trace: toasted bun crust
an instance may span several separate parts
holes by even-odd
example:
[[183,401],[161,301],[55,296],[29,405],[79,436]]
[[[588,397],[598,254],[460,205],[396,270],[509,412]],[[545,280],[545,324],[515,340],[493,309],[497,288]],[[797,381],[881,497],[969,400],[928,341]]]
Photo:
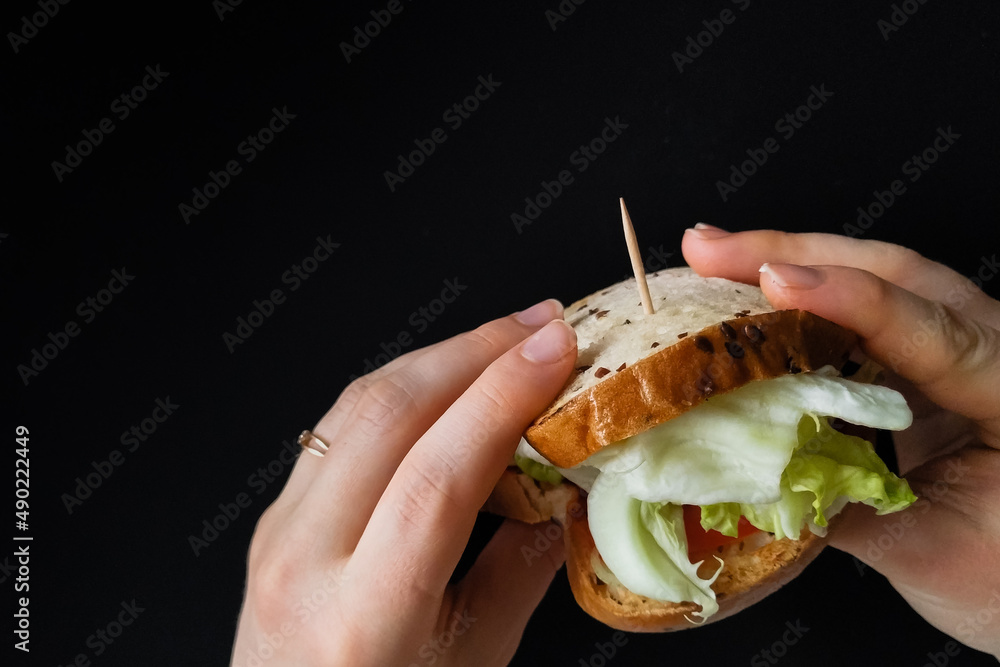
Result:
[[[657,313],[644,315],[631,279],[584,298],[566,308],[565,317],[578,333],[578,371],[547,411],[529,427],[524,437],[538,452],[559,467],[574,467],[602,448],[677,417],[714,395],[730,392],[747,383],[832,365],[841,368],[858,340],[854,334],[826,320],[802,311],[772,311],[759,288],[714,278],[701,278],[687,268],[666,270],[648,277]],[[697,627],[689,618],[701,608],[693,602],[661,602],[634,594],[619,584],[601,582],[593,567],[598,555],[586,518],[585,501],[577,501],[564,517],[568,578],[578,604],[593,617],[614,628],[634,632],[658,632]],[[806,531],[802,540],[774,539],[762,532],[722,551],[723,569],[713,585],[720,609],[708,622],[727,617],[755,603],[798,575],[821,551],[826,541]],[[569,503],[545,498],[554,491],[508,469],[484,509],[529,522],[544,521]],[[698,572],[709,579],[718,562],[710,558]]]
[[568,512],[573,511],[579,514],[579,490],[575,485],[565,482],[555,485],[545,482],[539,482],[516,468],[507,468],[495,486],[491,495],[483,507],[482,511],[532,524],[548,521],[554,519],[565,525]]
[[[635,594],[620,586],[607,585],[596,576],[592,563],[597,551],[584,514],[581,518],[571,517],[565,535],[567,558],[567,572],[573,593],[579,606],[594,618],[616,629],[632,632],[663,632],[699,627],[687,618],[701,607],[693,602],[674,603],[657,601]],[[825,540],[805,531],[802,540],[779,539],[746,553],[735,546],[720,555],[724,559],[723,571],[713,584],[720,610],[708,619],[708,623],[728,617],[759,601],[799,575],[806,565],[818,556],[825,545]],[[715,563],[705,562],[698,573],[707,578],[714,572]]]
[[[619,321],[596,329],[587,322],[590,317],[611,321],[616,311],[609,307],[580,317],[581,307],[600,302],[601,292],[567,307],[566,318],[578,331],[579,359],[595,363],[578,365],[578,376],[571,379],[553,405],[530,425],[524,437],[542,455],[559,467],[572,467],[604,447],[676,417],[703,402],[709,396],[725,393],[752,381],[773,378],[802,371],[815,370],[829,363],[840,368],[857,342],[856,335],[824,319],[803,311],[774,311],[733,317],[660,343],[646,339],[647,355],[636,360],[618,362],[642,312],[631,313],[633,297],[619,307]],[[754,287],[722,280],[744,299]],[[687,298],[698,298],[692,282],[686,278]],[[713,281],[710,298],[717,298],[718,285]]]

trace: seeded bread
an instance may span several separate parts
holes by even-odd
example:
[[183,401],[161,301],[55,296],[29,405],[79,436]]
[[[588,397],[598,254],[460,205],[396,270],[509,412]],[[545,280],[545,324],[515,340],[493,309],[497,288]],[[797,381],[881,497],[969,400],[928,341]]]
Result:
[[[577,332],[579,353],[575,373],[554,403],[529,428],[524,436],[537,451],[559,467],[573,467],[596,451],[686,412],[711,396],[731,391],[749,382],[834,365],[840,369],[858,340],[853,333],[804,311],[773,311],[759,288],[715,278],[701,278],[687,268],[662,271],[647,277],[657,313],[644,315],[634,280],[627,280],[568,306],[564,318]],[[594,567],[601,562],[587,523],[585,502],[574,499],[564,519],[568,578],[578,604],[593,617],[617,629],[639,632],[660,632],[694,627],[689,619],[700,607],[692,602],[661,602],[636,595],[617,583],[601,581]],[[727,617],[760,600],[799,574],[821,551],[826,541],[806,531],[801,540],[775,539],[767,533],[757,533],[722,550],[723,569],[713,586],[721,609],[708,622]],[[557,504],[546,498],[554,491],[508,469],[485,509],[529,521],[545,521]],[[716,566],[714,559],[703,562],[698,574],[708,579]]]
[[573,467],[602,448],[682,414],[710,396],[731,391],[751,381],[816,369],[828,364],[841,368],[857,340],[854,334],[822,318],[803,311],[773,311],[759,288],[718,278],[702,278],[688,268],[662,270],[647,277],[656,312],[645,316],[633,278],[573,303],[565,310],[565,320],[576,329],[579,349],[575,374],[552,405],[530,425],[524,437],[537,451],[559,467]]
[[[563,538],[566,544],[566,571],[577,604],[591,616],[613,628],[631,632],[660,632],[680,630],[696,627],[691,620],[700,607],[692,602],[671,603],[654,600],[633,593],[621,586],[601,581],[595,571],[593,560],[599,557],[588,524],[585,500],[580,500],[578,487],[567,482],[557,485],[537,481],[516,469],[507,468],[482,511],[533,524],[554,519],[564,526]],[[765,533],[757,533],[718,552],[724,563],[722,572],[712,585],[720,610],[706,621],[713,622],[728,617],[759,601],[796,577],[824,548],[826,540],[805,531],[801,540],[775,539]],[[698,575],[709,578],[718,566],[714,559],[705,559]]]
[[516,468],[506,468],[481,511],[532,524],[544,522],[554,519],[565,526],[568,512],[580,512],[579,490],[575,485],[568,483],[553,484],[537,481]]

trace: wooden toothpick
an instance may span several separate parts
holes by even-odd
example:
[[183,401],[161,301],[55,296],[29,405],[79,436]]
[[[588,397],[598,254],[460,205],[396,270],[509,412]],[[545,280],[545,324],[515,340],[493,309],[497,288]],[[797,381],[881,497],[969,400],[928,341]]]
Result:
[[644,268],[635,232],[623,198],[620,198],[620,202],[624,232],[629,253],[645,314],[650,315],[654,314],[654,310],[646,279]]

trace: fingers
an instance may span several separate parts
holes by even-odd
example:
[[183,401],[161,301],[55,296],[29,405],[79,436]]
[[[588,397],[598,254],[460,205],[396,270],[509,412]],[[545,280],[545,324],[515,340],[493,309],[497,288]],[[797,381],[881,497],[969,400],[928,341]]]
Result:
[[[933,460],[910,472],[907,477],[919,501],[904,512],[879,517],[867,506],[852,504],[845,508],[843,525],[831,531],[831,544],[856,556],[885,574],[911,580],[927,574],[910,568],[931,568],[940,569],[939,576],[945,576],[947,568],[939,568],[941,563],[952,563],[961,558],[960,551],[967,551],[969,556],[980,557],[973,546],[987,536],[1000,533],[1000,520],[995,511],[1000,498],[1000,491],[995,482],[1000,472],[1000,458],[991,450],[981,447],[970,447],[959,452]],[[962,533],[973,533],[977,539],[964,539]],[[889,537],[879,538],[882,533],[890,533]],[[963,570],[966,575],[972,568]]]
[[[422,348],[416,349],[392,360],[388,363],[367,374],[357,378],[343,391],[334,404],[313,430],[317,434],[333,437],[348,416],[355,408],[358,402],[368,389],[379,380],[388,375],[401,371],[425,355],[433,352],[448,343],[447,339]],[[544,307],[546,311],[551,307],[559,312],[557,316],[561,316],[561,305],[551,306],[559,303],[551,300],[541,304],[551,304]]]
[[411,447],[492,362],[551,320],[562,316],[563,308],[557,300],[547,300],[526,311],[491,322],[473,331],[460,335],[409,359],[401,357],[398,365],[367,384],[353,400],[353,407],[345,413],[332,414],[319,425],[331,434],[327,441],[331,448],[324,458],[308,457],[317,470],[304,499],[309,508],[305,528],[329,536],[327,549],[336,555],[345,555],[353,551],[375,507],[400,463]]
[[862,348],[871,358],[909,381],[927,397],[942,407],[975,420],[983,427],[984,442],[1000,448],[1000,400],[1000,333],[976,320],[966,317],[939,303],[923,298],[866,271],[840,266],[804,266],[768,263],[761,268],[760,283],[768,299],[776,308],[807,310],[859,333]]
[[[1000,495],[996,482],[1000,474],[1000,457],[994,451],[981,447],[970,447],[954,454],[932,461],[907,475],[919,501],[904,512],[878,517],[870,507],[849,504],[844,510],[844,517],[831,531],[829,544],[856,557],[861,575],[868,566],[884,575],[912,606],[933,625],[954,636],[963,618],[970,619],[990,604],[1000,585],[1000,561],[998,547],[1000,520],[996,513]],[[988,633],[959,637],[966,643],[982,650],[996,650],[995,635],[992,649],[988,645]]]
[[1000,326],[1000,305],[980,290],[968,279],[955,271],[902,246],[874,240],[862,240],[838,235],[817,233],[797,234],[766,230],[731,233],[709,226],[687,230],[682,241],[682,248],[686,261],[698,274],[723,277],[752,284],[758,283],[758,269],[764,262],[806,265],[841,265],[864,269],[927,299],[939,301],[996,327]]
[[[417,589],[409,599],[431,599],[442,594],[468,539],[478,511],[510,459],[525,427],[553,400],[571,372],[575,359],[575,332],[561,320],[553,322],[494,362],[420,439],[404,459],[377,506],[347,568],[366,585],[398,597],[399,585]],[[394,573],[403,583],[389,575],[372,582],[371,572]]]
[[[511,659],[529,620],[565,559],[564,544],[559,527],[551,523],[533,525],[507,520],[500,527],[455,591],[457,605],[481,623],[481,627],[491,629],[474,640],[472,649],[476,654],[500,656],[497,662],[506,663]],[[548,549],[541,552],[535,549],[540,534],[551,535],[555,530],[561,534],[554,539],[545,538]]]
[[[426,347],[414,350],[391,361],[387,364],[366,375],[360,377],[351,382],[338,397],[334,404],[318,423],[311,429],[314,435],[328,445],[332,442],[344,421],[355,408],[358,402],[368,388],[381,377],[400,370],[446,342],[442,341]],[[298,504],[320,469],[320,459],[311,455],[305,455],[298,459],[282,492],[274,503],[280,505]]]
[[[371,372],[356,379],[347,386],[330,409],[312,429],[313,433],[324,442],[328,444],[333,442],[344,422],[355,409],[360,399],[365,396],[367,391],[381,379],[404,369],[422,357],[446,345],[449,341],[441,341],[432,345],[414,350],[395,359]],[[282,503],[298,502],[320,469],[319,458],[312,456],[304,456],[298,461],[283,491],[277,502]],[[552,305],[553,310],[559,311],[556,316],[561,316],[561,305]]]

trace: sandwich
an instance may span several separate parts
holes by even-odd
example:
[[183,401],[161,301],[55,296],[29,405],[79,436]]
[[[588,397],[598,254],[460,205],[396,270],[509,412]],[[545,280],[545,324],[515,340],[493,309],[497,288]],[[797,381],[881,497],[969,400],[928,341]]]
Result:
[[579,337],[576,370],[558,397],[527,429],[512,463],[496,487],[484,510],[532,523],[556,519],[567,547],[567,573],[576,601],[588,614],[612,627],[626,631],[653,632],[682,629],[724,618],[758,601],[798,575],[822,550],[831,522],[848,502],[865,503],[881,514],[902,510],[917,500],[906,482],[891,472],[867,439],[844,432],[856,428],[900,430],[909,426],[913,417],[901,394],[875,383],[878,368],[849,362],[857,335],[804,310],[773,311],[759,287],[698,275],[688,268],[664,270],[647,277],[656,313],[645,315],[632,278],[572,303],[564,315]]

